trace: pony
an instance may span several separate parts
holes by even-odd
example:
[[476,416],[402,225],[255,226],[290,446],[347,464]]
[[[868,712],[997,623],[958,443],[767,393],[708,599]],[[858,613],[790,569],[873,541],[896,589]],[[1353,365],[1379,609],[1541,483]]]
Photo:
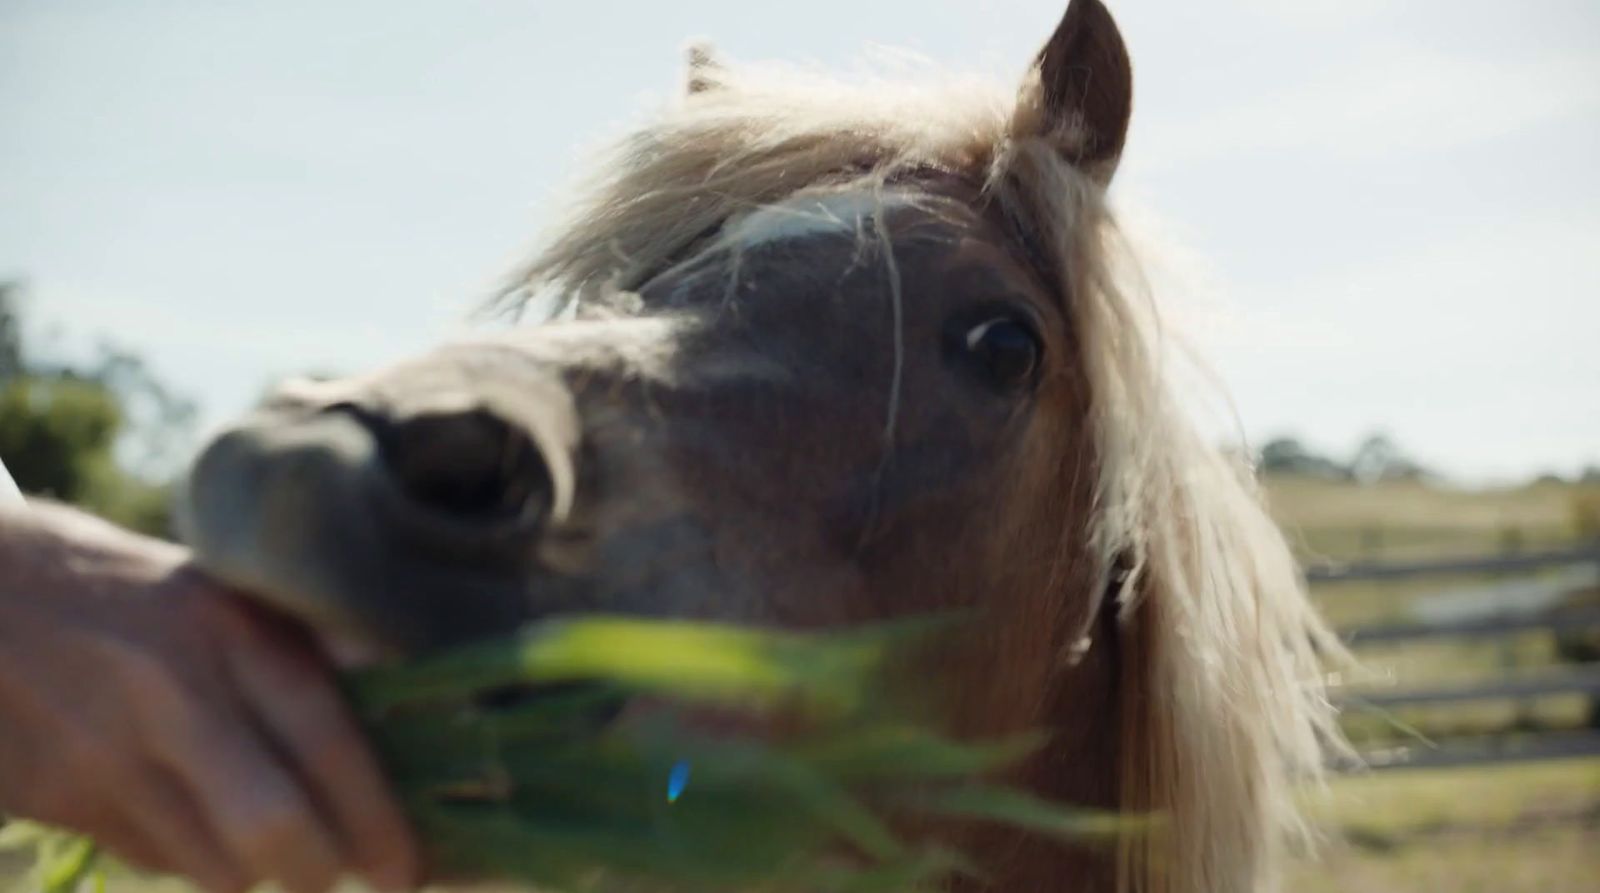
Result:
[[963,842],[987,870],[989,889],[1239,893],[1271,887],[1284,848],[1303,830],[1294,789],[1318,778],[1339,737],[1318,664],[1334,643],[1309,602],[1296,566],[1245,467],[1201,435],[1176,396],[1164,360],[1168,339],[1107,198],[1132,115],[1131,63],[1115,22],[1099,0],[1074,0],[1018,86],[840,81],[784,69],[730,66],[696,46],[682,97],[603,156],[552,236],[511,277],[497,305],[539,316],[354,379],[288,383],[202,450],[188,475],[182,527],[202,567],[320,630],[377,654],[412,654],[496,633],[545,615],[596,610],[814,629],[955,608],[972,617],[922,683],[945,696],[959,735],[1049,729],[1051,741],[1011,779],[1044,798],[1162,819],[1159,830],[1100,846],[999,831],[972,832]]

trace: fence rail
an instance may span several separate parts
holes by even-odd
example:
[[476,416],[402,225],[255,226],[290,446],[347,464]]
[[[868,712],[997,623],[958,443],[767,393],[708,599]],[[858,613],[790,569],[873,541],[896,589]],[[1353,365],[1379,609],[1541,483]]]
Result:
[[1522,699],[1560,695],[1600,696],[1600,667],[1577,669],[1500,678],[1489,681],[1389,689],[1362,689],[1340,694],[1338,700],[1350,703],[1376,707],[1388,707],[1458,703],[1476,701]]
[[1483,736],[1439,743],[1421,742],[1365,753],[1360,764],[1338,767],[1347,771],[1450,768],[1508,762],[1528,762],[1600,756],[1600,731],[1549,732],[1526,736]]
[[1600,627],[1600,608],[1581,608],[1567,611],[1550,611],[1528,615],[1496,615],[1449,620],[1384,623],[1348,627],[1340,633],[1349,645],[1359,647],[1405,641],[1444,638],[1491,638],[1531,631],[1546,631],[1554,633],[1574,632]]
[[1430,576],[1521,573],[1556,566],[1600,563],[1600,544],[1585,544],[1580,546],[1560,549],[1505,553],[1489,556],[1461,556],[1411,561],[1362,561],[1345,563],[1327,562],[1307,566],[1304,571],[1308,581],[1314,583],[1334,583],[1394,580]]
[[[1600,604],[1567,604],[1579,592],[1600,587],[1600,542],[1567,548],[1402,562],[1365,561],[1307,567],[1308,581],[1324,584],[1472,575],[1507,578],[1501,584],[1437,594],[1422,601],[1433,602],[1435,616],[1351,626],[1339,634],[1353,648],[1422,640],[1502,638],[1540,630],[1558,636],[1600,635]],[[1334,698],[1347,706],[1376,708],[1447,707],[1506,700],[1520,705],[1536,699],[1575,697],[1590,700],[1591,721],[1600,723],[1600,663],[1574,663],[1533,673],[1514,671],[1508,648],[1502,674],[1471,680],[1339,691]],[[1362,753],[1359,767],[1367,769],[1434,768],[1600,755],[1600,728],[1534,732],[1512,732],[1435,742],[1419,739]],[[1591,565],[1596,573],[1576,571],[1530,578],[1536,572],[1575,565]]]

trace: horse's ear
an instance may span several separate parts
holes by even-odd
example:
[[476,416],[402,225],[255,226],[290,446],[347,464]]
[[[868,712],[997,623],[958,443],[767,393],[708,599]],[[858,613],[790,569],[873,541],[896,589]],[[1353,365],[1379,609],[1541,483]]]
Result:
[[723,88],[726,70],[717,58],[710,42],[698,41],[689,46],[687,52],[687,71],[686,92],[691,96]]
[[1129,56],[1119,31],[1108,10],[1100,0],[1071,0],[1062,20],[1036,60],[1043,120],[1036,122],[1045,132],[1060,138],[1062,151],[1068,154],[1072,161],[1109,179],[1124,146],[1132,108],[1132,74]]

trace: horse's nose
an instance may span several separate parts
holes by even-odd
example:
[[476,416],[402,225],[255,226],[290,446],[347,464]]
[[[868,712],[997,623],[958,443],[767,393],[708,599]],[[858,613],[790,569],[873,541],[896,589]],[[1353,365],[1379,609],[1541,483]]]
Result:
[[555,494],[549,467],[528,430],[488,408],[482,406],[450,411],[428,411],[395,419],[357,409],[347,410],[376,437],[379,466],[406,507],[426,519],[467,528],[538,522],[549,514]]
[[412,396],[403,404],[382,394],[319,405],[271,400],[261,411],[208,443],[192,467],[180,505],[180,529],[201,568],[324,631],[346,632],[410,652],[511,628],[527,613],[526,582],[548,527],[562,519],[571,500],[577,423],[570,401],[556,386],[522,382],[514,391],[489,387]]

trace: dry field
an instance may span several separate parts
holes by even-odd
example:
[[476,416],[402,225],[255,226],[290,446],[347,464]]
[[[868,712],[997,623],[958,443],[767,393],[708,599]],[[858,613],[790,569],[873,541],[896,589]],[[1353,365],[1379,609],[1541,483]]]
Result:
[[[1325,795],[1307,795],[1324,837],[1318,855],[1297,860],[1288,873],[1283,889],[1297,893],[1389,893],[1428,891],[1516,893],[1600,891],[1600,759],[1459,769],[1398,771],[1337,779]],[[1274,513],[1304,555],[1345,559],[1360,557],[1400,558],[1491,552],[1515,544],[1530,547],[1571,541],[1587,528],[1600,488],[1549,484],[1495,491],[1455,491],[1406,482],[1365,487],[1309,480],[1272,480],[1267,488]],[[1509,663],[1524,670],[1558,661],[1552,636],[1533,632],[1502,641],[1430,641],[1362,651],[1366,671],[1407,683],[1473,678]],[[1489,731],[1510,725],[1564,727],[1583,722],[1586,705],[1578,698],[1553,698],[1531,704],[1484,703],[1448,709],[1412,709],[1383,717],[1351,711],[1345,725],[1359,742],[1404,738],[1396,724],[1419,727],[1433,735]],[[1340,625],[1403,617],[1411,601],[1444,588],[1481,585],[1487,580],[1458,579],[1322,586],[1315,593],[1326,614]]]

